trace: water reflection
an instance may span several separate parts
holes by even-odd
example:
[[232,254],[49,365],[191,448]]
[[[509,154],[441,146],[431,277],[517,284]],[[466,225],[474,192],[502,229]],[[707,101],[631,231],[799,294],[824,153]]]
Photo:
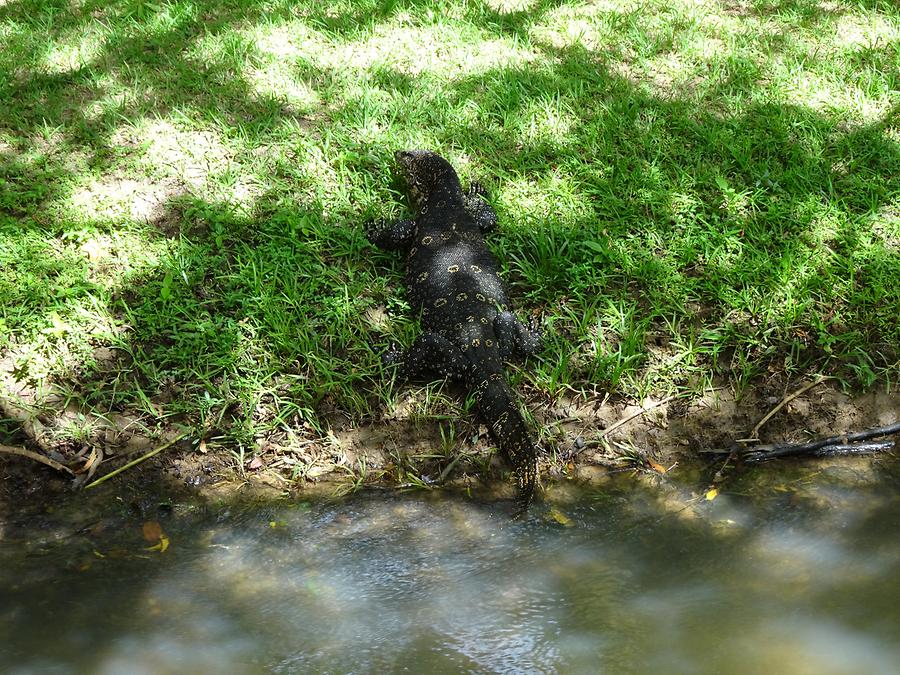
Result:
[[740,486],[709,503],[691,497],[689,489],[646,489],[629,482],[565,494],[558,507],[572,523],[569,528],[539,510],[529,522],[510,521],[505,506],[443,495],[363,496],[342,502],[173,513],[161,522],[171,543],[167,552],[145,551],[140,522],[122,518],[111,527],[93,527],[60,541],[0,543],[0,671],[16,673],[494,672],[837,673],[894,673],[900,660],[900,541],[897,537],[900,503],[890,490],[840,488],[821,481],[801,490],[780,485]]

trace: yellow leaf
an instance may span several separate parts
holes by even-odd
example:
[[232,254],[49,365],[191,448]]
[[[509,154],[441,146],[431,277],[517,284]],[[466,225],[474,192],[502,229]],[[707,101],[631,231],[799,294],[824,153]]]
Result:
[[170,542],[168,537],[164,533],[160,537],[159,543],[153,546],[147,547],[143,550],[150,551],[158,551],[161,553],[165,552],[168,548]]
[[142,532],[144,539],[149,542],[158,542],[152,546],[144,548],[145,551],[154,551],[165,552],[169,546],[169,539],[162,529],[161,524],[157,521],[147,521],[143,523]]
[[717,488],[713,487],[708,490],[705,495],[705,499],[708,501],[714,500],[717,496],[719,492]]

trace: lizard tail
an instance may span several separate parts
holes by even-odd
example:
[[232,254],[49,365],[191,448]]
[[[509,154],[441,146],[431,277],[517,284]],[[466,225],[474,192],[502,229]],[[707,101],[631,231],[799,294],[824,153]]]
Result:
[[518,487],[517,503],[521,511],[526,510],[533,498],[537,479],[537,469],[536,448],[523,417],[519,411],[516,399],[502,374],[503,373],[477,373],[470,385],[476,396],[476,404],[480,415],[488,427],[490,435],[514,470]]

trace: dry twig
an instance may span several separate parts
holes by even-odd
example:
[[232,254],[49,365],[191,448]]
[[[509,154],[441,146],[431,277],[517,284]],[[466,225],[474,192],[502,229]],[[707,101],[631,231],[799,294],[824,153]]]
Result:
[[757,423],[749,435],[753,439],[758,438],[758,433],[761,427],[783,407],[788,403],[814,387],[828,379],[833,379],[829,376],[820,375],[815,381],[804,386],[793,393],[786,396]]
[[611,432],[629,422],[633,419],[640,416],[681,396],[683,394],[673,394],[663,399],[624,418],[619,420],[598,434],[597,438],[603,438],[611,433]]
[[68,467],[56,461],[38,453],[24,448],[2,445],[0,445],[0,452],[25,457],[34,460],[56,470],[66,472],[74,476],[74,472]]

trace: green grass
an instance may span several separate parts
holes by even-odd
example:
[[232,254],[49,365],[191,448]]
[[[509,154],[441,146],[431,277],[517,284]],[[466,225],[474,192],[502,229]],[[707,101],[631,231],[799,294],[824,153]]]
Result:
[[465,177],[486,183],[502,224],[490,244],[503,262],[517,307],[544,315],[548,349],[522,376],[553,397],[570,387],[633,397],[702,387],[720,377],[743,389],[769,373],[828,373],[854,389],[897,379],[900,344],[900,13],[893,2],[792,0],[599,2],[264,1],[66,2],[11,0],[0,7],[0,355],[11,358],[20,380],[55,383],[67,403],[85,412],[141,411],[149,421],[185,421],[206,437],[241,451],[278,430],[324,434],[336,415],[355,424],[379,416],[396,398],[379,367],[379,352],[392,341],[408,343],[417,331],[402,296],[400,261],[367,245],[363,223],[405,212],[390,171],[394,149],[426,146],[447,155]]

